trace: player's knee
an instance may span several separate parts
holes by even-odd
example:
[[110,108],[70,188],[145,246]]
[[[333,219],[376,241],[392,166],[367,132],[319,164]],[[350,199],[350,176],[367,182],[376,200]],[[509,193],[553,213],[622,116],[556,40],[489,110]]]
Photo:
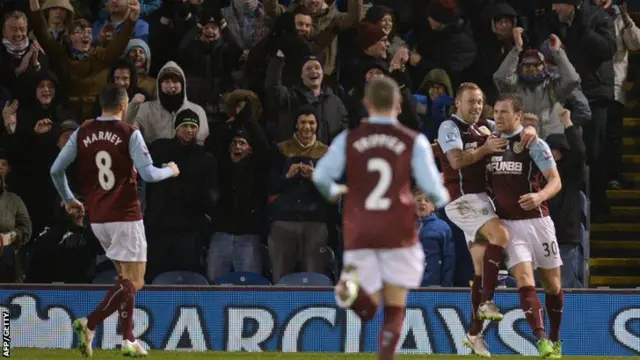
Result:
[[531,286],[535,286],[535,280],[533,274],[525,272],[521,272],[523,273],[515,274],[514,279],[516,283],[517,288],[519,288]]
[[507,229],[500,223],[496,223],[495,225],[490,228],[490,234],[488,238],[490,243],[494,245],[500,246],[506,248],[508,244],[509,234]]
[[552,279],[548,281],[543,282],[544,289],[545,293],[549,294],[550,295],[556,295],[560,293],[562,289],[560,280],[559,278],[557,279]]

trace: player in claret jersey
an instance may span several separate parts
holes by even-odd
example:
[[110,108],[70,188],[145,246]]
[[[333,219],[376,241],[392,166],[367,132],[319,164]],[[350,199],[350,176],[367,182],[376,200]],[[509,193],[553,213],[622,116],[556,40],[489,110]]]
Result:
[[[485,155],[495,152],[502,151],[507,144],[506,140],[489,136],[494,125],[493,121],[485,121],[485,125],[478,126],[484,106],[484,94],[475,83],[464,83],[459,86],[455,101],[457,111],[452,117],[441,124],[438,134],[438,144],[441,150],[436,152],[439,156],[447,189],[451,195],[452,201],[444,208],[450,220],[464,232],[473,261],[475,275],[471,286],[472,323],[463,343],[475,353],[482,356],[491,356],[482,337],[483,319],[501,321],[503,316],[493,301],[493,297],[500,267],[508,239],[508,232],[496,216],[490,200],[486,193],[486,182]],[[528,146],[527,141],[537,138],[534,127],[528,127],[523,138],[523,146]]]
[[[370,115],[368,121],[363,121],[358,129],[343,132],[334,140],[327,153],[318,163],[313,175],[313,180],[323,195],[334,201],[348,190],[344,205],[344,269],[335,290],[337,304],[343,308],[352,308],[365,322],[373,318],[382,297],[384,304],[384,324],[379,337],[378,359],[385,360],[393,359],[404,320],[406,298],[409,289],[420,286],[424,269],[424,253],[417,239],[417,219],[411,190],[412,178],[436,206],[443,207],[450,198],[442,183],[433,159],[431,149],[426,137],[399,124],[396,118],[399,113],[401,100],[398,86],[392,79],[384,77],[371,81],[365,91],[365,105]],[[346,167],[347,186],[338,185],[334,182],[342,177]]]
[[91,228],[105,250],[107,257],[112,260],[119,274],[119,279],[113,287],[109,289],[102,302],[88,317],[75,320],[73,324],[81,353],[86,356],[92,356],[92,343],[97,325],[114,312],[118,310],[120,327],[123,338],[121,351],[128,356],[144,356],[148,353],[133,336],[134,294],[143,287],[147,247],[141,209],[136,187],[136,168],[144,181],[157,182],[179,174],[177,166],[172,162],[162,169],[154,167],[140,131],[121,121],[125,117],[128,105],[127,91],[114,85],[107,85],[102,91],[99,98],[102,109],[102,116],[85,122],[71,136],[52,166],[51,175],[55,186],[70,213],[84,212],[84,207],[74,196],[69,187],[65,173],[66,168],[77,158],[82,190],[86,199]]
[[[563,292],[561,288],[560,273],[561,260],[556,238],[554,225],[549,215],[546,201],[556,195],[561,190],[561,180],[552,154],[547,144],[539,138],[527,149],[521,143],[523,107],[522,101],[516,94],[502,94],[494,106],[494,114],[497,130],[508,143],[504,152],[490,154],[487,166],[489,188],[499,217],[507,228],[510,235],[506,263],[516,281],[520,297],[521,307],[537,339],[537,346],[541,357],[546,358],[558,359],[562,357],[559,333],[563,307]],[[533,269],[537,269],[542,281],[546,296],[546,307],[550,322],[549,341],[544,328],[544,317],[540,302],[536,293]]]

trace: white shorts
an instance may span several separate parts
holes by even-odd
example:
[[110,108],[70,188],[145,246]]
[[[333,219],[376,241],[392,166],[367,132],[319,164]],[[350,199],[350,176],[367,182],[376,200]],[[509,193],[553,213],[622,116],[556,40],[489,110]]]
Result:
[[490,220],[497,217],[492,201],[486,193],[478,193],[476,194],[466,194],[445,206],[445,211],[448,218],[463,231],[468,245],[475,241],[478,230]]
[[554,269],[563,265],[556,237],[554,224],[550,217],[549,217],[522,220],[502,220],[509,233],[509,240],[505,262],[509,269],[518,264],[527,261],[532,262],[533,268]]
[[410,289],[419,287],[422,281],[425,265],[425,257],[422,245],[419,243],[411,247],[388,249],[368,249],[346,250],[343,256],[343,262],[345,266],[350,265],[355,266],[360,285],[368,294],[374,294],[382,289],[384,282],[393,285]]
[[111,260],[126,262],[146,262],[147,256],[147,245],[143,220],[138,221],[118,222],[91,224],[91,227],[95,235],[104,249],[107,257]]

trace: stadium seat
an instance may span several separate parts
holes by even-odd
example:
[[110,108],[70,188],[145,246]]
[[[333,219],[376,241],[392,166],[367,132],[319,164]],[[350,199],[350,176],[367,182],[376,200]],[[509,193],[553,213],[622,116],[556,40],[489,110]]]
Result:
[[325,275],[317,273],[303,272],[299,273],[293,273],[285,276],[281,278],[277,285],[280,286],[334,286],[333,282]]
[[325,252],[327,256],[327,272],[329,276],[334,282],[334,285],[338,280],[340,275],[337,262],[336,256],[334,251],[330,247],[326,246],[321,251]]
[[115,284],[118,279],[118,274],[116,270],[114,269],[108,269],[110,270],[103,271],[97,274],[93,281],[94,284],[99,284],[108,285]]
[[244,286],[270,286],[271,282],[259,274],[251,272],[231,272],[220,276],[214,280],[214,285],[221,285]]
[[200,274],[195,272],[185,271],[173,271],[169,272],[165,272],[158,275],[153,279],[152,284],[155,285],[209,285],[208,280],[204,276]]

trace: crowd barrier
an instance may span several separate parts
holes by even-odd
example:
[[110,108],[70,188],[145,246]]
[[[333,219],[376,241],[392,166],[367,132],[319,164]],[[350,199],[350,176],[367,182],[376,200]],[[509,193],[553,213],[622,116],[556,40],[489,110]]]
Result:
[[[353,312],[335,307],[332,288],[240,287],[168,287],[148,286],[136,296],[134,333],[148,348],[165,350],[218,351],[348,352],[374,352],[377,347],[377,330],[382,322],[380,313],[371,324],[364,326]],[[564,354],[571,355],[627,356],[640,354],[640,291],[600,291],[586,290],[566,293],[562,332]],[[34,286],[4,285],[0,291],[0,308],[11,313],[11,347],[70,348],[76,345],[71,325],[74,318],[85,316],[104,297],[104,286]],[[405,322],[398,351],[404,353],[469,354],[462,341],[470,317],[468,289],[423,289],[410,293]],[[532,335],[521,311],[517,291],[499,290],[495,298],[505,315],[503,322],[485,324],[485,337],[493,354],[537,355]],[[97,331],[95,347],[113,350],[121,341],[117,324],[117,314],[113,314]]]

